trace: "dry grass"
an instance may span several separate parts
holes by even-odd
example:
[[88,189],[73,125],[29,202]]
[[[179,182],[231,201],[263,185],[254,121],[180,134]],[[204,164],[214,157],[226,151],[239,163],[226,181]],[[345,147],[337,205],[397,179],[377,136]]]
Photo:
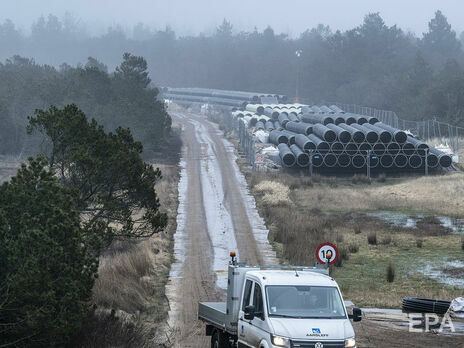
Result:
[[172,255],[173,241],[172,236],[176,230],[178,166],[166,165],[155,165],[162,170],[163,178],[157,184],[155,188],[161,203],[161,210],[168,214],[168,225],[165,231],[141,241],[130,241],[118,240],[111,245],[101,258],[98,275],[93,290],[93,301],[98,309],[89,315],[88,321],[75,341],[75,346],[97,347],[102,346],[127,347],[131,346],[144,347],[157,336],[157,330],[167,314],[168,306],[165,294],[165,286],[168,279]]
[[385,185],[358,186],[342,185],[336,187],[324,185],[319,185],[306,189],[302,188],[293,192],[296,204],[307,209],[317,208],[326,211],[356,211],[397,210],[424,212],[456,217],[464,215],[464,173],[452,173],[444,175],[404,179],[396,183]]
[[266,205],[277,206],[275,205],[289,204],[291,203],[290,196],[289,198],[290,189],[282,183],[271,181],[262,181],[254,187],[254,190],[257,194],[262,195],[262,203]]
[[[461,237],[454,235],[437,223],[437,219],[429,217],[420,221],[418,229],[393,227],[378,219],[358,213],[363,211],[384,210],[398,210],[423,212],[453,216],[464,215],[464,202],[460,202],[464,192],[464,174],[456,173],[439,176],[393,179],[388,179],[386,183],[372,182],[370,186],[353,185],[350,179],[338,179],[314,177],[310,179],[286,174],[272,174],[256,173],[248,179],[257,200],[259,210],[270,230],[270,238],[284,263],[308,265],[315,264],[314,251],[317,245],[327,241],[336,243],[343,255],[331,273],[341,287],[345,298],[352,300],[356,305],[385,308],[399,308],[403,297],[409,296],[444,299],[451,299],[462,294],[462,289],[446,286],[419,273],[421,261],[441,262],[444,254],[451,259],[464,260],[464,255],[461,249]],[[276,205],[265,204],[263,190],[256,190],[258,185],[271,186],[270,181],[283,185],[289,189],[290,204]],[[390,264],[394,274],[394,281],[390,283],[386,272]],[[370,244],[368,239],[376,236],[377,243]]]

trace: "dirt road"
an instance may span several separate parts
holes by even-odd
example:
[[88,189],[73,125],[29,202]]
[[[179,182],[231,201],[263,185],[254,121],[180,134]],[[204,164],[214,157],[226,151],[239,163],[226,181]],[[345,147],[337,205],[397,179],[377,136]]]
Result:
[[179,203],[178,226],[175,238],[175,256],[177,260],[172,269],[170,283],[167,288],[170,310],[168,323],[171,329],[170,338],[173,347],[209,347],[209,341],[204,335],[204,329],[197,319],[197,307],[199,301],[220,301],[227,283],[226,274],[229,250],[236,250],[240,259],[253,264],[276,263],[276,259],[266,239],[267,232],[262,221],[256,211],[252,197],[248,195],[245,181],[236,164],[232,145],[224,139],[217,127],[201,116],[189,114],[173,113],[173,118],[183,126],[183,146],[181,178],[179,186]]

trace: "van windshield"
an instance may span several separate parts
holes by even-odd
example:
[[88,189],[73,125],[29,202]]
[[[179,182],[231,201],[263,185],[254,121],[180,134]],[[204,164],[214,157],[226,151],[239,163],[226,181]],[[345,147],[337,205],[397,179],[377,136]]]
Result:
[[310,318],[338,319],[342,319],[346,318],[346,314],[338,289],[335,287],[311,286],[301,286],[286,285],[282,286],[266,286],[266,290],[268,313],[270,317]]

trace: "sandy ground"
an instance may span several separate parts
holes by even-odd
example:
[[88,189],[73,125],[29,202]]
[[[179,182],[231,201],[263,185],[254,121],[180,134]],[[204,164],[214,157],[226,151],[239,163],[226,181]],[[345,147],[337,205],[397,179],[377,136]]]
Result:
[[197,307],[199,301],[212,301],[223,300],[226,286],[226,273],[229,250],[236,250],[241,260],[247,260],[250,264],[275,263],[270,247],[262,237],[268,234],[254,209],[254,200],[244,192],[246,184],[237,167],[231,144],[224,140],[217,126],[200,116],[173,113],[173,117],[183,126],[183,152],[181,162],[181,177],[179,187],[179,206],[178,227],[175,237],[175,253],[176,261],[172,267],[171,276],[166,292],[170,305],[168,324],[171,330],[170,340],[173,347],[209,347],[209,339],[204,334],[204,325],[197,320]]

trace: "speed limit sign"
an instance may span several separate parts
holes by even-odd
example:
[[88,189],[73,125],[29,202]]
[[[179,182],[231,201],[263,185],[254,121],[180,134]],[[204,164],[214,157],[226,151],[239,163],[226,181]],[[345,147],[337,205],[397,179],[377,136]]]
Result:
[[338,258],[338,250],[336,246],[331,243],[326,243],[320,244],[316,250],[316,255],[317,261],[321,264],[325,264],[329,263],[329,265],[331,265],[335,263]]

